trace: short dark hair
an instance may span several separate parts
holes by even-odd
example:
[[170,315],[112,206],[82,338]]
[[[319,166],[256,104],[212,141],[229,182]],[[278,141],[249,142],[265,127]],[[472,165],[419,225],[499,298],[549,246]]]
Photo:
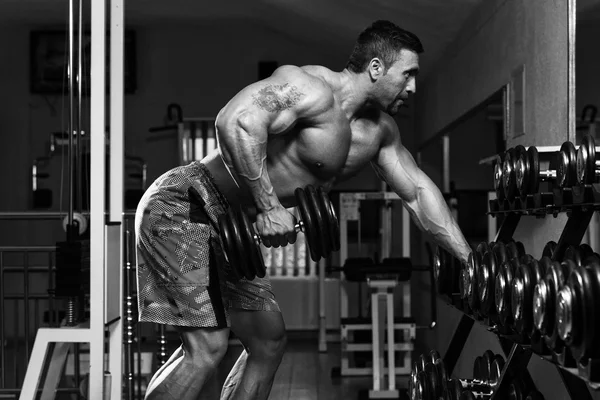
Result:
[[365,71],[369,63],[373,58],[378,57],[383,61],[385,68],[389,68],[396,60],[397,56],[401,49],[408,49],[419,54],[424,51],[423,45],[415,34],[401,28],[392,22],[384,20],[379,20],[374,22],[360,33],[358,37],[353,50],[346,66],[347,69],[353,72],[358,73]]

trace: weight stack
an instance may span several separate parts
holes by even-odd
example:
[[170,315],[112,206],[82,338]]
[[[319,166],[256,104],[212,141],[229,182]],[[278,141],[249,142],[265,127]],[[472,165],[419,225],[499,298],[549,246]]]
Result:
[[76,240],[74,241],[57,242],[56,247],[56,254],[55,297],[76,297],[83,293],[89,293],[90,287],[90,240]]

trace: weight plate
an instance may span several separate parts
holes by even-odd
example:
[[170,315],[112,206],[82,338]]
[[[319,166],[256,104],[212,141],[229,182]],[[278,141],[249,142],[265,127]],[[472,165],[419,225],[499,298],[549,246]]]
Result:
[[557,243],[553,241],[550,241],[545,244],[542,254],[542,257],[548,257],[551,259],[556,249],[557,245]]
[[504,190],[506,197],[509,201],[514,199],[516,188],[516,181],[515,177],[514,164],[516,160],[516,156],[517,154],[515,148],[511,148],[506,151],[503,162],[503,168],[502,172],[503,176],[503,182]]
[[512,241],[505,245],[508,260],[509,259],[510,260],[515,258],[518,259],[521,257],[521,253],[519,247],[516,242]]
[[266,268],[262,252],[258,243],[256,242],[255,237],[256,233],[249,218],[245,212],[239,211],[238,215],[241,222],[241,231],[243,232],[244,236],[248,242],[247,247],[248,253],[248,264],[251,265],[256,274],[259,278],[263,278],[266,274]]
[[563,260],[572,260],[577,266],[581,266],[582,262],[582,253],[579,247],[580,246],[573,245],[569,245],[566,249],[563,258]]
[[520,333],[530,336],[532,332],[533,324],[533,307],[532,303],[533,299],[533,293],[536,283],[536,271],[539,271],[538,263],[535,259],[529,264],[521,264],[520,268],[521,274],[520,274],[523,286],[522,303],[520,307],[521,311],[521,319],[516,323],[517,329]]
[[[558,155],[558,163],[557,178],[559,186],[568,188],[574,186],[577,182],[577,169],[576,150],[574,144],[569,141],[565,141],[562,145]],[[563,179],[558,179],[559,174]]]
[[252,280],[255,278],[256,274],[251,265],[248,265],[247,255],[249,251],[248,246],[248,241],[243,236],[238,217],[236,211],[230,208],[228,211],[229,216],[227,220],[233,242],[234,252],[236,255],[238,264],[237,268],[240,270],[242,275],[248,280]]
[[[506,303],[505,298],[507,291],[508,284],[506,275],[507,263],[509,262],[504,262],[501,266],[496,277],[495,282],[495,291],[494,289],[496,312],[501,315]],[[504,325],[502,318],[500,322]]]
[[581,144],[577,152],[577,174],[578,182],[582,184],[592,184],[595,180],[596,161],[595,142],[593,136],[586,134],[582,139]]
[[482,355],[483,381],[488,382],[490,379],[490,374],[492,366],[492,363],[494,359],[494,353],[490,350],[486,350]]
[[528,190],[530,194],[535,194],[539,192],[540,175],[540,171],[539,154],[535,146],[530,146],[527,151],[528,155],[529,168],[528,169],[529,185]]
[[[448,388],[448,378],[443,360],[439,358],[435,360],[434,364],[438,378],[439,384],[440,384],[442,389],[442,393],[446,392],[447,394]],[[442,395],[438,396],[439,397]]]
[[230,270],[233,276],[232,277],[235,281],[239,280],[245,273],[239,269],[240,264],[239,261],[240,256],[237,249],[229,221],[231,213],[227,212],[227,213],[220,215],[218,220],[219,224],[221,243],[223,250],[227,257],[230,266]]
[[463,393],[463,389],[461,384],[459,380],[455,378],[452,378],[449,383],[449,389],[448,391],[450,395],[450,398],[454,400],[459,400],[462,393]]
[[[586,299],[586,303],[592,313],[597,314],[596,305],[597,299],[600,299],[600,258],[597,254],[589,257],[585,261],[585,265],[589,275],[593,291],[591,298],[589,295]],[[589,340],[587,346],[591,351],[591,358],[600,358],[600,318],[595,317],[594,319],[593,331],[587,333],[587,337]]]
[[[492,251],[494,254],[496,258],[496,265],[500,265],[506,261],[508,260],[507,249],[506,251],[506,246],[504,243],[500,242],[496,242],[492,247]],[[496,272],[496,270],[494,267],[494,272]]]
[[572,350],[572,354],[577,361],[585,357],[590,357],[593,352],[591,345],[593,341],[595,319],[596,319],[594,303],[594,290],[592,282],[592,278],[587,268],[583,267],[579,267],[570,274],[567,285],[572,293],[572,305],[571,303],[572,314],[571,318],[572,324],[567,340],[563,337],[561,337]]
[[332,203],[328,196],[323,187],[319,186],[317,192],[320,196],[320,204],[324,212],[324,214],[328,220],[328,224],[331,247],[332,251],[339,251],[341,246],[340,241],[340,232],[339,221],[336,213]]
[[522,325],[523,311],[524,296],[523,273],[523,265],[521,265],[515,270],[515,275],[512,282],[511,289],[511,301],[512,317],[518,330],[519,325]]
[[505,362],[504,358],[500,354],[496,354],[493,359],[490,368],[490,377],[489,381],[490,385],[495,386],[499,383],[502,372],[504,368]]
[[328,225],[327,227],[329,216],[322,212],[322,208],[320,204],[320,197],[313,185],[308,185],[305,190],[307,197],[310,211],[313,218],[312,220],[315,224],[315,227],[318,232],[316,239],[319,243],[320,252],[319,253],[320,257],[324,258],[328,257],[331,252],[332,248],[330,241],[330,235]]
[[481,356],[477,356],[474,361],[473,368],[473,379],[480,381],[484,381],[485,373],[485,369],[483,363],[483,357]]
[[526,157],[527,153],[525,147],[521,145],[517,145],[514,149],[513,157],[511,160],[512,166],[511,164],[512,174],[510,180],[509,187],[507,191],[507,197],[510,199],[515,198],[519,193],[518,186],[519,172],[517,169],[518,164],[518,160],[522,157]]
[[529,156],[527,152],[522,152],[518,157],[515,167],[516,182],[517,188],[521,197],[525,197],[529,192],[530,179],[529,164]]
[[595,254],[591,246],[585,243],[579,244],[579,248],[582,260],[582,265],[585,265],[585,261],[588,257],[593,256]]
[[435,364],[436,360],[438,360],[442,358],[437,350],[431,350],[429,353],[429,362],[432,362],[430,363]]
[[[432,392],[429,381],[429,378],[427,373],[423,371],[418,373],[417,378],[418,383],[417,388],[417,398],[420,398],[424,400],[429,399],[433,399]],[[420,393],[421,397],[418,397]]]
[[425,370],[425,366],[427,362],[427,358],[422,354],[418,357],[417,362],[417,372],[421,372]]
[[[546,343],[551,350],[560,350],[565,343],[560,339],[557,327],[557,322],[556,317],[558,313],[558,294],[566,282],[566,280],[572,271],[577,267],[574,261],[570,259],[567,259],[560,263],[558,267],[551,268],[552,274],[549,275],[548,283],[550,296],[546,305],[547,311],[546,315],[551,329],[547,328],[547,332],[545,335]],[[550,313],[549,305],[555,305],[552,313]]]
[[300,213],[305,238],[309,248],[311,259],[316,262],[320,260],[322,252],[318,241],[319,233],[317,226],[317,221],[314,221],[310,209],[310,204],[305,191],[301,188],[297,188],[295,191],[295,195],[297,202],[297,207]]
[[482,264],[483,256],[481,252],[475,251],[473,259],[473,269],[469,271],[468,302],[470,308],[474,311],[479,311],[480,301],[479,303],[478,284],[478,274],[480,270]]
[[505,198],[502,173],[502,167],[503,163],[501,155],[496,155],[494,166],[494,189],[495,189],[498,201],[502,202]]

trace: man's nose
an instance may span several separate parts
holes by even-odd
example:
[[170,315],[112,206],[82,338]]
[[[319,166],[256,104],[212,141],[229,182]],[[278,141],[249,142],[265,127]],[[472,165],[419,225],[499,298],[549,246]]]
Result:
[[413,77],[411,77],[406,87],[406,92],[414,94],[416,91],[416,79]]

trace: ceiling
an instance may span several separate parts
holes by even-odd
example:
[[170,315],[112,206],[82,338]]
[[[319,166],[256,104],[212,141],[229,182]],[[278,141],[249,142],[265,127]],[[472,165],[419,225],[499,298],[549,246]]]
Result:
[[[159,24],[215,22],[221,20],[241,20],[262,26],[271,31],[334,51],[339,48],[346,52],[360,31],[376,19],[388,19],[417,34],[425,46],[421,64],[423,69],[439,58],[443,50],[456,35],[466,19],[483,0],[223,0],[219,1],[187,0],[123,0],[125,4],[126,24],[137,26]],[[5,22],[33,25],[56,25],[65,26],[68,16],[69,0],[0,0],[0,26]],[[90,0],[84,0],[84,6],[89,10]]]
[[[225,0],[208,2],[200,0],[124,0],[127,25],[145,25],[179,23],[201,23],[205,21],[242,20],[263,26],[271,31],[326,48],[348,48],[349,43],[353,43],[359,31],[375,19],[389,19],[419,36],[425,48],[421,64],[424,75],[442,55],[445,49],[453,40],[468,17],[483,0]],[[65,25],[67,20],[69,0],[0,0],[0,26],[7,23],[14,23],[30,25]],[[578,19],[600,17],[600,0],[577,0]],[[90,0],[83,0],[84,6],[89,10]]]

